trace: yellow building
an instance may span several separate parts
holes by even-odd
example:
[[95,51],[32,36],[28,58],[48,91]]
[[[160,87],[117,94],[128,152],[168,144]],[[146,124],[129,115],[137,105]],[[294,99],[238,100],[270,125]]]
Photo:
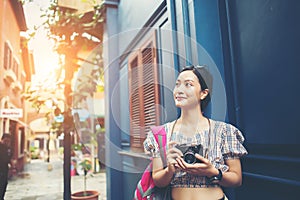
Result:
[[25,101],[21,94],[24,90],[26,82],[31,81],[31,76],[34,72],[32,55],[28,50],[26,39],[20,36],[20,32],[28,30],[27,28],[22,5],[18,0],[0,0],[0,78],[0,138],[5,133],[10,133],[13,139],[12,143],[14,152],[13,157],[12,173],[16,173],[23,170],[24,164],[24,158],[26,155],[26,151],[27,145],[26,138],[30,133],[26,121],[26,116]]

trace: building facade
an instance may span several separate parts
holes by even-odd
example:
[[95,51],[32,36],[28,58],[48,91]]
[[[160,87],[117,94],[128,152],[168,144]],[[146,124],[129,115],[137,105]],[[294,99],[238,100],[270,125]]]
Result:
[[298,104],[300,97],[298,93],[300,85],[297,81],[300,73],[299,45],[300,28],[296,24],[300,16],[298,11],[300,4],[297,0],[284,2],[280,0],[263,1],[259,0],[250,1],[230,0],[161,0],[149,1],[141,0],[121,1],[106,1],[106,17],[103,40],[105,76],[105,101],[106,107],[105,116],[106,138],[107,199],[132,199],[134,189],[141,173],[149,160],[142,152],[142,143],[150,126],[164,123],[174,119],[179,115],[173,104],[172,91],[177,73],[183,66],[193,64],[207,64],[215,78],[211,107],[205,114],[213,119],[226,121],[237,126],[244,134],[249,155],[243,158],[243,184],[241,188],[225,190],[230,199],[287,199],[299,195],[300,177],[296,170],[300,167],[299,140],[299,126],[297,125],[299,109]]
[[26,138],[30,133],[26,121],[26,117],[25,100],[22,96],[26,82],[30,81],[31,75],[34,71],[33,66],[32,56],[27,47],[26,39],[20,36],[20,32],[27,30],[22,4],[16,0],[1,0],[0,3],[0,108],[1,112],[0,123],[0,137],[4,133],[9,133],[12,135],[13,155],[13,160],[12,173],[16,173],[23,170],[24,164],[24,157],[26,156],[27,142]]

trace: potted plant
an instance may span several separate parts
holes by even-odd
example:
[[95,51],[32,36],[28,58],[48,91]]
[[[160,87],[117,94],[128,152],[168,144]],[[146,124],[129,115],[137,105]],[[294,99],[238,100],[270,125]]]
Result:
[[92,190],[87,190],[86,187],[86,182],[88,173],[92,168],[92,163],[90,159],[86,158],[84,158],[79,164],[80,167],[81,165],[83,172],[84,170],[84,190],[82,191],[76,192],[71,195],[71,199],[74,200],[98,200],[99,192]]

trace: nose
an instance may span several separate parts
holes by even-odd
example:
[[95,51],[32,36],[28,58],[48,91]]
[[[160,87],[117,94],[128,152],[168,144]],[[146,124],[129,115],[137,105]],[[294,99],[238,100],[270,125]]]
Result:
[[173,91],[174,94],[183,94],[182,85],[178,85],[180,86],[175,87]]

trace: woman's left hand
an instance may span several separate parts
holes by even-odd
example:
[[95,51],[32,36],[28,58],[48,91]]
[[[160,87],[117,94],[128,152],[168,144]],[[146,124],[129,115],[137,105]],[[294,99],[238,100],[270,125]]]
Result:
[[198,154],[195,154],[195,156],[199,161],[200,159],[200,163],[196,163],[192,164],[186,163],[183,158],[180,157],[176,159],[177,162],[180,169],[190,174],[194,174],[197,175],[210,177],[210,176],[214,175],[215,168],[209,160]]

